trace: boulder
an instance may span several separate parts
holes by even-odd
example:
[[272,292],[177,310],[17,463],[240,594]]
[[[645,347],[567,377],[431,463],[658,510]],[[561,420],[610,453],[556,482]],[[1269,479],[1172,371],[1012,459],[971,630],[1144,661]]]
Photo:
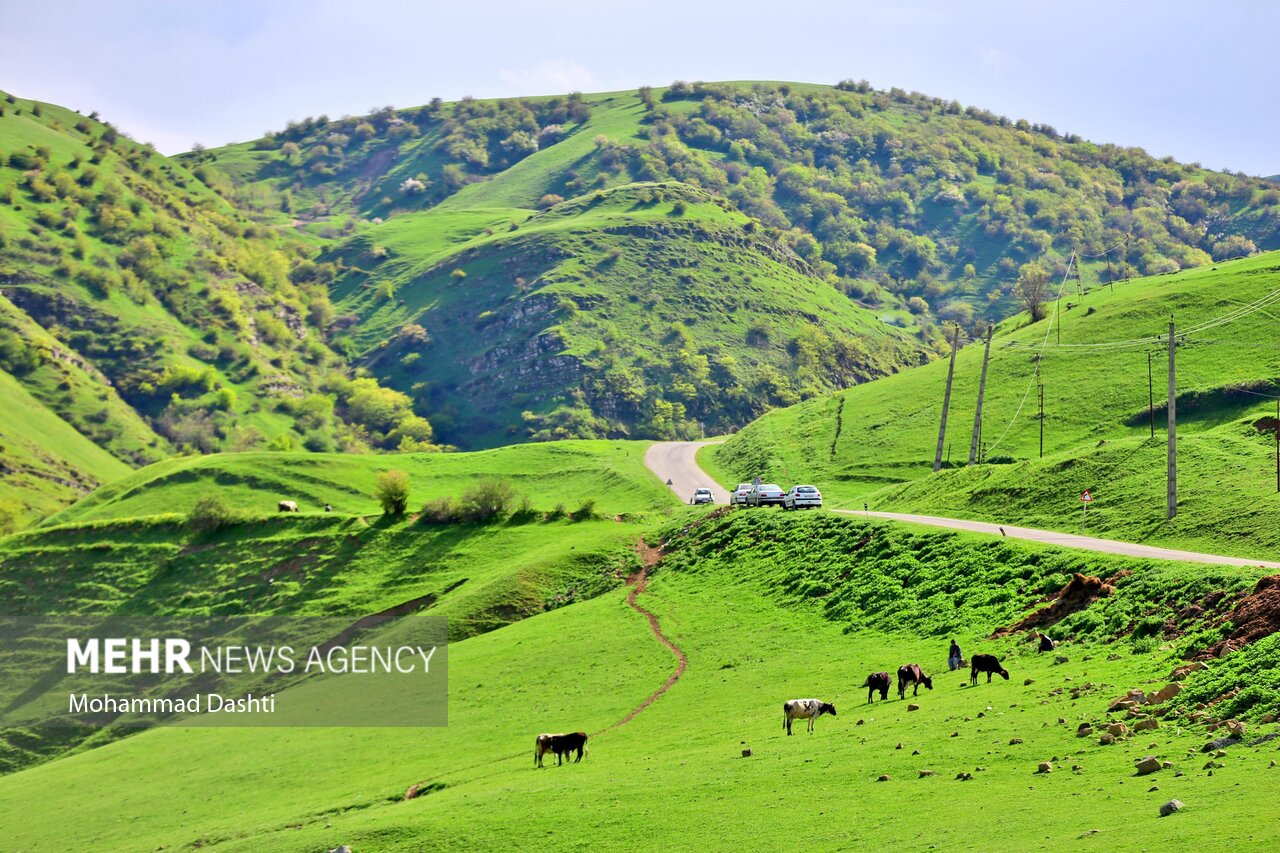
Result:
[[1102,745],[1110,745],[1116,742],[1116,737],[1109,732],[1105,732],[1100,735],[1099,742]]
[[1174,668],[1170,676],[1170,680],[1175,681],[1179,681],[1184,680],[1190,674],[1207,668],[1205,663],[1197,661]]
[[878,782],[885,782],[890,780],[890,776],[886,774],[880,774],[877,779]]
[[920,710],[920,706],[915,703],[909,703],[907,707],[907,711],[911,712],[912,711],[916,711]]
[[1053,769],[1052,763],[1047,761],[1039,762],[1037,772],[1044,774],[1051,773]]
[[327,853],[352,853],[352,848],[348,845],[342,845],[335,848],[330,849]]
[[899,750],[903,749],[903,745],[900,741],[896,746],[895,749]]
[[753,753],[752,749],[748,748],[744,748],[741,752],[742,758],[752,757]]
[[1022,739],[1017,737],[1013,737],[1009,742],[1010,745],[1019,745],[1023,743]]
[[1087,737],[1092,735],[1094,730],[1093,730],[1092,726],[1087,723],[1083,723],[1077,728],[1077,737]]
[[1243,738],[1246,730],[1246,725],[1242,722],[1233,719],[1225,722],[1225,726],[1233,737],[1238,738]]
[[1126,724],[1117,722],[1107,725],[1107,732],[1113,736],[1118,738],[1128,735],[1130,731],[1129,727]]
[[1239,739],[1231,737],[1222,737],[1209,742],[1202,747],[1201,751],[1206,753],[1220,751],[1225,747],[1232,746],[1239,743]]
[[919,778],[931,777],[934,776],[934,771],[925,769],[919,770]]
[[1160,817],[1167,817],[1182,809],[1184,805],[1180,800],[1172,799],[1160,807],[1159,811]]
[[1161,762],[1153,756],[1146,756],[1136,762],[1135,768],[1138,775],[1147,775],[1158,771],[1162,769]]
[[1176,696],[1182,691],[1182,684],[1179,682],[1172,682],[1167,685],[1148,697],[1148,704],[1162,704]]
[[1159,724],[1155,718],[1147,718],[1139,721],[1133,727],[1134,731],[1140,731],[1158,728]]
[[962,772],[956,775],[956,780],[963,781],[970,781],[973,777],[970,773],[966,772]]

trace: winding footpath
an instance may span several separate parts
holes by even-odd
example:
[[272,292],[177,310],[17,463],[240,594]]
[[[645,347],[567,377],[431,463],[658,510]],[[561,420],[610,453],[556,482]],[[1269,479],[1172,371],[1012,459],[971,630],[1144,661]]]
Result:
[[[1055,531],[978,521],[916,514],[835,509],[836,513],[1001,536],[1057,546],[1140,558],[1239,566],[1255,566],[1273,569],[1280,568],[1280,562],[1171,549]],[[659,442],[651,446],[645,456],[645,463],[663,482],[672,481],[674,490],[686,500],[692,494],[691,483],[713,488],[719,504],[724,492],[711,478],[697,466],[696,457],[699,448],[715,442]]]

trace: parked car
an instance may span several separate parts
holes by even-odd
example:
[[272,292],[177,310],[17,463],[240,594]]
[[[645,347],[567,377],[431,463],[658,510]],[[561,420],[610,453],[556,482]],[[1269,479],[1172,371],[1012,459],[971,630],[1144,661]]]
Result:
[[822,496],[819,490],[811,485],[796,485],[784,496],[783,509],[818,508],[822,507]]
[[714,499],[712,490],[708,488],[698,488],[695,491],[690,503],[696,505],[713,503]]
[[784,504],[785,493],[777,484],[762,484],[753,487],[747,496],[747,506],[757,507],[769,505],[780,505]]
[[729,502],[733,505],[740,505],[745,506],[747,503],[747,497],[754,486],[750,483],[740,483],[731,494]]

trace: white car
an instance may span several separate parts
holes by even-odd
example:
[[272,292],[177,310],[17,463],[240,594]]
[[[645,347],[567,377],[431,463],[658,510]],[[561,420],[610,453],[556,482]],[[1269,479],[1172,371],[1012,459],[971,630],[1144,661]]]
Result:
[[730,497],[730,503],[734,505],[740,505],[745,506],[747,503],[747,497],[754,486],[750,483],[740,483],[732,493]]
[[696,505],[713,503],[714,499],[712,490],[708,488],[697,488],[689,503]]
[[822,504],[822,496],[818,489],[811,485],[796,485],[785,495],[783,503],[784,509],[796,509],[808,507],[813,508],[820,508]]
[[780,505],[784,504],[785,493],[777,484],[763,484],[758,486],[753,486],[747,497],[747,505],[755,507],[770,505]]

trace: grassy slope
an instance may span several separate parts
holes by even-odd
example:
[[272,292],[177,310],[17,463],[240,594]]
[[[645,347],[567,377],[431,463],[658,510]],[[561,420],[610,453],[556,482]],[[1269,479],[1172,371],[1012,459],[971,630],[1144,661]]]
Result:
[[[1062,313],[1062,349],[1048,348],[1040,372],[1045,386],[1045,460],[1038,460],[1039,427],[1035,386],[1019,412],[1033,369],[1034,348],[1044,340],[1048,321],[1017,329],[1018,317],[1001,325],[993,342],[984,415],[984,438],[989,454],[1012,456],[1020,462],[930,474],[948,363],[941,361],[765,416],[701,458],[724,484],[761,472],[770,479],[818,482],[834,506],[857,506],[867,500],[875,509],[934,512],[1076,530],[1082,489],[1094,490],[1091,530],[1109,536],[1261,556],[1280,543],[1275,533],[1280,503],[1275,490],[1274,400],[1230,390],[1240,387],[1275,396],[1280,375],[1280,348],[1274,347],[1274,317],[1267,309],[1188,339],[1178,353],[1181,515],[1172,523],[1164,520],[1163,418],[1157,411],[1157,439],[1148,440],[1146,351],[1154,353],[1156,402],[1162,404],[1167,344],[1103,351],[1073,351],[1064,345],[1135,338],[1164,332],[1171,310],[1184,330],[1280,288],[1276,254],[1117,285],[1114,292],[1094,289],[1077,307]],[[958,464],[966,460],[982,356],[981,345],[968,345],[958,354],[948,427],[949,459]]]
[[439,496],[457,497],[470,483],[488,477],[504,478],[529,497],[535,509],[549,511],[557,502],[572,510],[593,497],[600,512],[636,512],[672,504],[674,498],[643,465],[644,442],[572,441],[547,444],[513,446],[471,453],[370,455],[257,452],[172,459],[147,467],[96,492],[48,520],[49,524],[74,524],[188,511],[194,502],[214,489],[241,511],[256,513],[274,512],[277,500],[295,499],[304,513],[319,513],[327,502],[340,514],[370,514],[380,511],[372,493],[377,471],[404,469],[412,479],[411,509]]
[[[1273,825],[1222,816],[1270,808],[1270,787],[1258,782],[1274,747],[1234,747],[1211,778],[1200,768],[1203,731],[1166,724],[1111,748],[1074,737],[1076,723],[1104,719],[1106,700],[1130,687],[1159,683],[1171,664],[1168,653],[1100,639],[1067,646],[1062,666],[1014,641],[986,642],[985,632],[1019,614],[1023,602],[1088,558],[949,534],[914,534],[817,515],[740,514],[699,534],[670,558],[642,600],[689,655],[690,668],[672,690],[627,726],[594,736],[583,764],[537,771],[528,766],[531,735],[543,730],[603,729],[635,705],[669,671],[672,661],[616,591],[452,646],[451,724],[447,729],[158,730],[0,779],[0,815],[19,849],[124,849],[199,845],[234,850],[313,850],[351,843],[356,850],[488,849],[534,843],[546,849],[624,849],[702,846],[777,849],[801,837],[831,847],[861,847],[894,837],[912,847],[1078,849],[1083,832],[1104,850],[1129,847],[1136,832],[1149,846],[1195,845],[1209,849],[1263,849],[1277,842]],[[914,659],[937,671],[946,647],[947,620],[965,623],[955,634],[967,650],[1002,653],[1014,679],[968,689],[959,675],[941,675],[914,714],[898,701],[866,707],[859,685],[866,672]],[[1179,603],[1214,584],[1248,585],[1247,573],[1109,560],[1106,569],[1137,568],[1119,596],[1093,608],[1111,614],[1163,587]],[[779,706],[785,698],[814,695],[836,703],[840,715],[818,721],[817,734],[787,738],[779,729]],[[893,577],[898,587],[881,589],[878,608],[835,615],[850,593]],[[1171,761],[1186,774],[1134,779],[1131,761],[1149,753]],[[399,803],[403,790],[417,781],[444,785],[421,799]],[[1188,805],[1175,820],[1158,820],[1156,808],[1172,796]],[[955,607],[921,606],[906,584],[934,603],[963,590]],[[824,601],[804,585],[848,581]],[[106,776],[116,781],[88,800],[77,794]],[[860,557],[853,541],[886,540]],[[944,588],[911,582],[913,576],[952,581]],[[1000,830],[993,835],[990,804],[1000,803]],[[860,627],[849,633],[840,624],[861,611]],[[1061,690],[1093,684],[1077,701]],[[1034,774],[1042,760],[1054,760],[1053,774]],[[1028,589],[1012,595],[1010,578],[1021,578]],[[744,743],[756,754],[738,758]]]

